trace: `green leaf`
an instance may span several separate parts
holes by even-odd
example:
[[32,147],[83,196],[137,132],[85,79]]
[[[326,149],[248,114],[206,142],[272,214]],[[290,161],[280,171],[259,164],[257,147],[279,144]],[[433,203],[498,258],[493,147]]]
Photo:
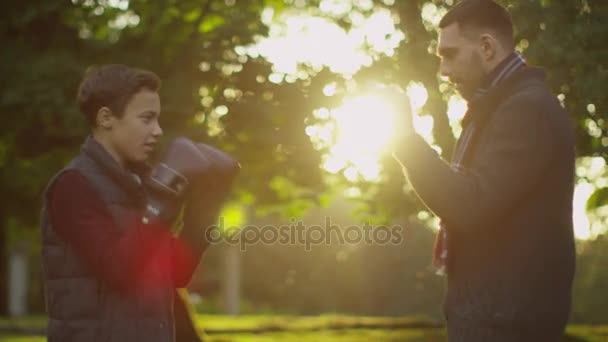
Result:
[[192,11],[188,13],[184,16],[184,21],[187,22],[193,22],[200,17],[201,13],[201,9],[199,8],[197,8]]
[[214,30],[225,23],[225,21],[224,17],[216,15],[209,15],[201,24],[199,27],[199,31],[202,33],[206,33]]
[[586,208],[588,212],[602,206],[607,205],[608,205],[608,187],[604,187],[606,188],[601,188],[596,190],[590,197],[587,202]]

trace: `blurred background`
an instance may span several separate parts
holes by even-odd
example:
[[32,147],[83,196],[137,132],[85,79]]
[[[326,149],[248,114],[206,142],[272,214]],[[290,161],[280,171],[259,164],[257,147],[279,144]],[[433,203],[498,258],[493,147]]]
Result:
[[[329,315],[333,317],[405,317],[427,322],[440,322],[444,280],[431,269],[431,251],[438,220],[422,206],[406,183],[399,167],[387,154],[399,114],[392,102],[368,89],[371,82],[401,87],[411,99],[415,114],[415,129],[443,156],[449,159],[467,105],[438,73],[438,59],[435,55],[438,21],[456,1],[450,0],[71,0],[3,1],[0,13],[0,190],[0,317],[0,328],[10,329],[16,318],[44,317],[38,225],[42,191],[50,177],[75,155],[89,130],[75,103],[76,89],[86,69],[95,64],[122,63],[155,71],[161,78],[163,142],[181,135],[216,146],[238,157],[243,170],[222,216],[222,228],[233,232],[249,225],[323,224],[327,218],[342,229],[354,225],[397,225],[403,228],[401,241],[392,244],[346,243],[317,244],[308,250],[303,243],[256,243],[242,251],[237,245],[217,244],[209,249],[189,288],[191,301],[202,328],[216,316],[235,317],[226,328],[239,324],[238,317],[283,317]],[[604,38],[608,35],[608,3],[602,0],[502,0],[511,11],[516,27],[517,48],[531,64],[545,67],[553,91],[572,116],[577,132],[577,181],[573,206],[578,258],[571,323],[575,326],[600,326],[608,322],[608,239],[607,107],[608,51]]]

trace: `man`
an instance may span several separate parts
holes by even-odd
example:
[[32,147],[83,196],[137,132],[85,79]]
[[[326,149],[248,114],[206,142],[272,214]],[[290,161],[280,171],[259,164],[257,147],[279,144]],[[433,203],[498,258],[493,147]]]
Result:
[[468,102],[468,111],[463,120],[463,132],[457,144],[451,165],[441,160],[427,144],[413,130],[409,110],[405,123],[406,127],[394,153],[419,197],[442,221],[435,250],[435,265],[447,273],[447,293],[444,304],[449,341],[559,341],[569,315],[575,259],[572,225],[572,204],[574,173],[574,135],[568,115],[548,89],[543,70],[529,66],[514,50],[513,28],[509,14],[504,8],[490,0],[463,0],[453,7],[440,22],[438,53],[441,58],[440,73],[449,79]]
[[220,203],[215,194],[192,192],[188,196],[183,218],[183,229],[176,239],[170,229],[182,205],[178,202],[166,201],[152,212],[159,218],[144,219],[143,212],[151,207],[146,205],[152,193],[143,186],[150,178],[146,164],[163,132],[158,121],[160,113],[159,79],[154,73],[121,65],[104,65],[87,73],[78,90],[79,107],[91,125],[93,131],[82,146],[80,154],[51,180],[45,194],[41,226],[46,299],[49,318],[47,333],[49,342],[84,341],[174,341],[173,302],[175,288],[187,285],[207,244],[203,225],[211,226],[218,212]]

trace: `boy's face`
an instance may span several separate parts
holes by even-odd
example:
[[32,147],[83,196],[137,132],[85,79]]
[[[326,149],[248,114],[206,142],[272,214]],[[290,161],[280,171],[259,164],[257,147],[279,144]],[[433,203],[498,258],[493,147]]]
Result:
[[124,110],[124,115],[120,118],[112,115],[110,119],[110,129],[105,131],[105,135],[114,155],[120,164],[144,162],[149,158],[155,148],[159,138],[162,134],[162,130],[159,124],[160,106],[160,101],[158,93],[147,89],[143,89],[131,97]]

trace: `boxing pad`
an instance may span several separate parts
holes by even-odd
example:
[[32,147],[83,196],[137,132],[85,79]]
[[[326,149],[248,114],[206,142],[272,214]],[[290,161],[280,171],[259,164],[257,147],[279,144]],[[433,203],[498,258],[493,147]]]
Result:
[[145,185],[147,193],[147,201],[142,221],[147,223],[155,219],[160,219],[166,223],[171,224],[179,212],[184,199],[184,196],[192,180],[203,177],[203,175],[210,173],[214,163],[208,155],[189,139],[183,138],[176,138],[169,145],[162,159],[152,170],[149,177],[145,180]]

